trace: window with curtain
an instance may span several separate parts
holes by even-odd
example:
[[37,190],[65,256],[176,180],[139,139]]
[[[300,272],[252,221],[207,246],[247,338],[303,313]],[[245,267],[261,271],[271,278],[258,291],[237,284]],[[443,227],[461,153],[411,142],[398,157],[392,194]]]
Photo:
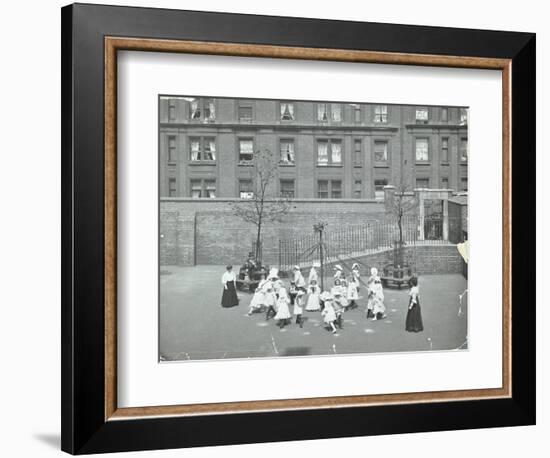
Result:
[[318,141],[317,146],[317,161],[318,165],[328,165],[328,141]]
[[467,123],[468,113],[466,108],[460,108],[460,124],[462,125],[466,125]]
[[204,181],[205,193],[205,197],[208,198],[215,198],[216,196],[216,185],[215,180],[206,180]]
[[202,159],[201,150],[201,142],[200,138],[192,138],[190,141],[190,160],[193,161],[199,161]]
[[249,162],[253,160],[253,150],[254,148],[252,139],[239,139],[239,162]]
[[429,160],[428,144],[428,139],[426,138],[417,138],[415,141],[415,160],[418,162],[424,162]]
[[375,162],[384,163],[386,163],[388,158],[388,141],[376,140],[374,143],[374,158]]
[[331,113],[332,121],[335,122],[341,122],[342,118],[342,111],[341,104],[331,104]]
[[242,199],[252,199],[254,196],[253,188],[253,184],[252,180],[248,179],[244,180],[239,180],[239,197]]
[[331,161],[333,165],[338,165],[342,163],[342,145],[341,141],[338,141],[334,140],[330,142],[331,148]]
[[216,115],[215,108],[215,104],[213,100],[211,99],[208,99],[204,100],[204,116],[205,120],[207,120],[211,121],[215,120]]
[[377,123],[386,123],[387,121],[388,109],[387,105],[375,105],[374,108],[374,122]]
[[283,164],[294,164],[295,160],[294,143],[294,139],[281,139],[280,144],[280,159]]
[[216,147],[215,140],[212,138],[205,138],[204,141],[204,160],[215,161],[216,159]]
[[468,158],[468,145],[467,138],[461,138],[460,141],[460,160],[463,162],[467,162]]
[[194,198],[201,198],[202,196],[202,180],[191,180],[191,197]]
[[201,111],[199,101],[198,99],[195,99],[190,102],[190,113],[191,119],[200,119],[201,117]]
[[328,121],[327,104],[325,103],[318,103],[317,106],[317,117],[318,121],[320,121],[324,122]]
[[428,108],[426,107],[416,108],[415,118],[417,122],[422,123],[427,123],[429,118],[428,112]]
[[280,119],[282,120],[291,121],[289,120],[294,120],[294,105],[293,103],[285,102],[281,102],[280,107]]

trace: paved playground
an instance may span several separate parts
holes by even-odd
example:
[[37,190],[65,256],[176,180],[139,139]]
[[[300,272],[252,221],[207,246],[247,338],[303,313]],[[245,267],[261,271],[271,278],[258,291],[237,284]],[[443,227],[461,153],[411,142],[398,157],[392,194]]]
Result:
[[[165,361],[293,356],[360,353],[400,352],[467,349],[467,294],[460,305],[459,296],[467,287],[466,279],[460,274],[436,275],[426,275],[419,278],[420,294],[424,331],[416,334],[404,331],[408,302],[408,290],[384,289],[387,319],[371,322],[365,318],[366,297],[359,299],[359,308],[344,314],[344,329],[335,334],[325,330],[320,312],[304,312],[304,325],[302,329],[293,323],[281,330],[273,319],[266,321],[263,312],[247,316],[248,306],[253,294],[239,291],[240,306],[227,309],[221,307],[220,303],[222,291],[221,276],[225,270],[224,266],[203,265],[190,267],[163,266],[161,270],[160,287],[160,358]],[[332,279],[327,279],[325,285],[332,285]],[[366,292],[363,286],[360,296]]]

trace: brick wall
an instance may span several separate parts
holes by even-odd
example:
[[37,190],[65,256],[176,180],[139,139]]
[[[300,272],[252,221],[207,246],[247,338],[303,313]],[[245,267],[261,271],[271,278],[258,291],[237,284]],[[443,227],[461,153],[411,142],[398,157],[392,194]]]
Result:
[[[417,245],[413,247],[405,247],[404,259],[415,266],[415,271],[417,275],[434,274],[441,274],[462,273],[462,260],[455,245],[447,244],[439,245]],[[327,268],[332,269],[333,265],[339,263],[349,270],[354,262],[359,262],[364,276],[368,276],[370,267],[375,267],[381,271],[382,267],[387,264],[393,262],[393,252],[391,250],[381,252],[346,260],[328,264]]]
[[[162,198],[160,206],[160,251],[161,265],[228,264],[235,264],[243,262],[251,248],[252,241],[255,240],[255,226],[244,222],[232,213],[230,203],[238,199],[209,199]],[[321,220],[327,222],[330,228],[342,227],[361,224],[384,217],[384,203],[372,200],[340,200],[335,202],[302,199],[292,201],[292,207],[281,223],[267,223],[262,230],[264,262],[278,264],[278,240],[290,238],[313,233],[313,223]]]

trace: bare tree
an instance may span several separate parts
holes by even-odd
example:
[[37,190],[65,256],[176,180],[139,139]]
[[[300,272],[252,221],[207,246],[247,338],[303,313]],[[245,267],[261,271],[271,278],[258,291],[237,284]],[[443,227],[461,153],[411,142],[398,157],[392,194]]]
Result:
[[402,180],[387,196],[385,203],[386,212],[393,217],[398,227],[399,234],[399,238],[396,244],[394,258],[394,263],[402,265],[403,261],[402,250],[404,244],[403,235],[403,220],[405,216],[418,206],[418,202],[411,188]]
[[278,176],[278,163],[272,152],[267,149],[255,151],[250,162],[249,175],[252,186],[250,193],[237,202],[232,202],[230,205],[235,215],[241,218],[242,220],[255,226],[256,230],[256,236],[255,257],[257,262],[261,264],[262,250],[261,251],[262,237],[261,237],[263,225],[269,222],[280,221],[288,212],[290,208],[290,204],[287,198],[269,197],[270,188],[276,180]]

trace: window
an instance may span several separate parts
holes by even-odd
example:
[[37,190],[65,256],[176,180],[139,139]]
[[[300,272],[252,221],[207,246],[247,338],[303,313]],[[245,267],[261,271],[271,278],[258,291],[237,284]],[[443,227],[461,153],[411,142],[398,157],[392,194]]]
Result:
[[174,197],[177,195],[176,180],[175,178],[169,178],[168,183],[168,193],[169,197]]
[[416,188],[429,188],[429,178],[417,178],[416,181]]
[[342,198],[342,183],[343,182],[334,180],[330,182],[331,184],[331,198],[335,199],[338,198]]
[[427,107],[423,107],[421,108],[417,108],[416,110],[415,119],[417,123],[427,123],[429,118],[428,113],[428,109]]
[[216,196],[216,187],[215,180],[206,180],[204,181],[205,191],[205,197],[208,198],[215,198]]
[[441,122],[448,122],[448,108],[444,107],[442,108],[441,109]]
[[253,158],[254,147],[252,139],[239,139],[239,162],[252,162]]
[[190,161],[194,162],[207,161],[216,161],[216,148],[215,139],[211,137],[190,137]]
[[328,120],[328,115],[327,104],[325,103],[318,103],[317,108],[317,117],[318,121],[327,122]]
[[252,180],[248,179],[246,180],[239,180],[239,197],[242,199],[252,199],[254,196],[253,185]]
[[468,116],[467,109],[465,108],[460,108],[460,119],[459,121],[460,125],[466,125]]
[[328,183],[330,183],[326,180],[321,180],[319,181],[318,182],[318,198],[328,198],[329,194],[328,187]]
[[281,180],[280,183],[280,196],[284,198],[294,198],[295,196],[295,189],[294,180]]
[[359,180],[355,180],[354,183],[354,190],[353,197],[356,198],[361,198],[362,196],[362,182]]
[[465,191],[464,192],[468,191],[468,178],[466,177],[462,177],[461,180],[461,191]]
[[169,99],[168,113],[168,117],[169,121],[174,121],[176,118],[176,101],[173,99]]
[[176,160],[176,137],[174,136],[169,136],[168,139],[168,162],[175,162]]
[[448,177],[442,177],[441,180],[441,188],[444,189],[449,189],[449,181]]
[[441,142],[441,162],[449,162],[449,138],[447,137],[442,137]]
[[253,110],[251,105],[239,105],[238,109],[238,113],[239,121],[243,123],[251,123],[253,118]]
[[[326,122],[330,119],[334,122],[341,122],[342,118],[342,113],[341,104],[337,104],[317,103],[317,120],[322,122]],[[330,108],[330,114],[328,113]]]
[[361,121],[361,106],[359,105],[353,105],[354,113],[354,119],[355,123],[360,123]]
[[295,119],[294,112],[294,105],[293,103],[285,102],[281,102],[280,105],[280,119],[286,121],[291,121]]
[[192,99],[190,102],[190,118],[193,120],[202,120],[206,122],[211,122],[215,120],[215,104],[213,99]]
[[216,198],[216,189],[215,180],[203,179],[194,179],[190,181],[190,187],[191,191],[190,196],[193,198]]
[[294,139],[280,139],[280,159],[281,163],[290,165],[294,165],[295,160]]
[[342,119],[342,115],[341,104],[331,104],[331,113],[332,121],[335,122],[341,122]]
[[375,105],[374,108],[374,122],[377,123],[386,123],[387,121],[388,109],[387,105]]
[[376,140],[374,143],[374,160],[379,163],[383,162],[383,163],[387,162],[388,156],[388,143],[389,142],[385,141]]
[[317,166],[338,166],[342,164],[342,140],[318,140],[317,147]]
[[383,200],[384,198],[384,187],[388,185],[388,180],[386,179],[378,179],[374,181],[375,187],[375,198],[379,200]]
[[324,198],[324,199],[328,198],[337,199],[342,198],[342,182],[339,180],[318,180],[318,198]]
[[191,180],[191,197],[194,198],[201,198],[202,196],[202,180]]
[[464,137],[460,139],[460,161],[465,162],[467,162],[468,158],[468,149],[467,138]]
[[354,139],[354,166],[357,167],[361,167],[362,165],[362,142],[360,139],[356,139],[355,141]]
[[429,160],[428,143],[428,139],[426,138],[416,138],[415,143],[415,160],[418,162],[425,162]]

